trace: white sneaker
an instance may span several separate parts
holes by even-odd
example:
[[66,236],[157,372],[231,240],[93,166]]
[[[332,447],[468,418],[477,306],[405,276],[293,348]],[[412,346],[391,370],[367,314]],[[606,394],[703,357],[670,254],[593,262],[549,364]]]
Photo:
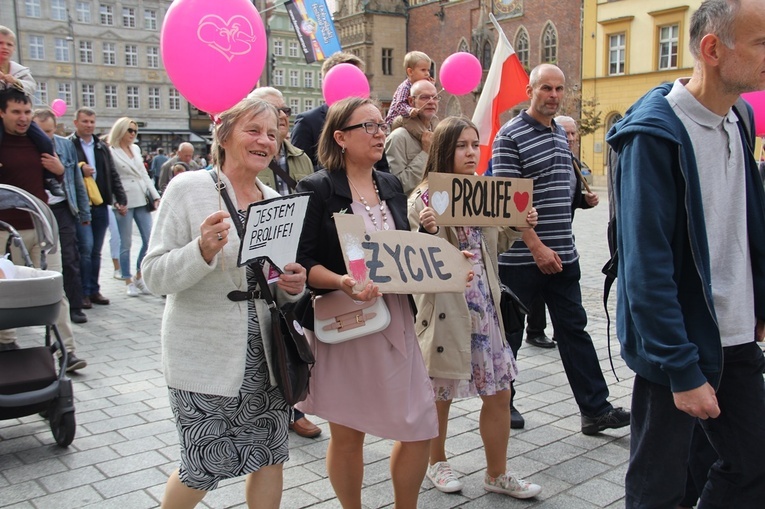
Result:
[[113,274],[113,278],[118,280],[122,280],[126,279],[121,275],[121,270],[119,269],[115,269]]
[[149,289],[145,283],[142,278],[134,278],[133,282],[137,289],[142,293],[146,295],[152,295],[152,293]]
[[484,489],[488,491],[507,495],[519,499],[525,499],[534,497],[540,493],[542,489],[538,484],[531,483],[517,477],[513,474],[505,473],[500,476],[493,478],[486,473],[484,483]]
[[135,297],[139,296],[140,293],[138,289],[134,283],[131,283],[127,285],[126,292],[127,296],[131,297]]
[[453,493],[461,490],[463,486],[462,482],[458,480],[452,469],[448,462],[444,461],[428,466],[426,473],[427,476],[437,490],[446,493]]

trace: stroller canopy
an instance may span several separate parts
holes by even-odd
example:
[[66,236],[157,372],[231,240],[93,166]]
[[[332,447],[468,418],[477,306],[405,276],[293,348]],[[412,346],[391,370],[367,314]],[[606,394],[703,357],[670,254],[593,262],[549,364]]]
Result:
[[0,184],[0,210],[15,209],[23,210],[31,214],[41,249],[47,253],[51,252],[55,253],[58,245],[58,226],[54,215],[46,203],[21,188],[5,184]]

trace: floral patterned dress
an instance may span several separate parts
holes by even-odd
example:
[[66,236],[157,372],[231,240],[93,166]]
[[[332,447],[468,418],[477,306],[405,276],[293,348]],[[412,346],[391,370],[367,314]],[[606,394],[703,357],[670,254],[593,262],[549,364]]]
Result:
[[475,275],[473,283],[465,292],[471,323],[471,361],[472,367],[470,380],[459,380],[433,377],[432,382],[437,400],[450,400],[456,398],[493,395],[498,392],[510,389],[511,382],[517,377],[518,369],[511,349],[500,330],[498,312],[492,298],[481,248],[483,240],[481,227],[457,227],[459,249],[470,251],[473,255],[473,270]]

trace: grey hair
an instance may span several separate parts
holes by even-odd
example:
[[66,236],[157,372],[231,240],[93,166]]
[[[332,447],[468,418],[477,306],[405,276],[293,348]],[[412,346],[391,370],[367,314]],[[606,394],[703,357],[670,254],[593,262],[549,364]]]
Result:
[[229,109],[223,112],[219,116],[219,122],[215,127],[213,137],[213,143],[211,149],[213,160],[215,166],[222,167],[225,162],[226,157],[225,150],[222,145],[232,134],[237,123],[244,118],[255,117],[264,113],[270,113],[273,117],[273,128],[277,130],[278,112],[274,106],[267,102],[257,99],[253,99],[246,97]]
[[255,89],[248,94],[247,98],[252,99],[264,100],[267,101],[269,96],[275,96],[283,100],[285,99],[281,91],[273,87],[265,86],[267,87],[260,87]]
[[556,124],[567,123],[573,123],[576,127],[577,123],[576,120],[569,116],[562,115],[554,117],[554,120]]
[[735,42],[733,32],[735,20],[740,8],[740,0],[705,0],[691,17],[690,32],[690,45],[689,49],[694,58],[698,60],[700,56],[700,46],[702,38],[709,34],[715,34],[726,47],[732,48]]

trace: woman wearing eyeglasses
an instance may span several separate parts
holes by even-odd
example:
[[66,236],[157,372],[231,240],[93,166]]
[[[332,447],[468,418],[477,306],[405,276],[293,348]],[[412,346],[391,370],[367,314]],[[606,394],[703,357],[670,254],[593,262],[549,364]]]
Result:
[[[144,166],[140,148],[135,143],[138,132],[137,122],[127,117],[122,117],[115,122],[107,138],[115,168],[118,173],[127,198],[127,214],[116,216],[120,237],[120,265],[128,296],[136,297],[140,294],[151,294],[141,276],[140,265],[146,253],[152,226],[151,211],[158,207],[159,195]],[[141,236],[142,244],[137,261],[135,278],[131,275],[130,256],[133,220],[135,221]],[[149,199],[153,206],[149,208]]]
[[[340,504],[345,508],[360,508],[363,474],[363,444],[366,433],[396,441],[391,454],[391,469],[396,509],[415,509],[419,491],[427,465],[429,440],[438,435],[437,419],[432,390],[415,334],[411,298],[404,295],[386,294],[383,298],[392,318],[386,330],[341,343],[327,344],[319,342],[309,330],[307,336],[316,356],[307,399],[296,406],[303,412],[328,420],[331,433],[327,454],[327,471]],[[364,219],[367,231],[408,229],[407,202],[400,183],[394,175],[373,170],[373,165],[382,157],[384,141],[389,129],[376,105],[370,99],[350,98],[335,103],[329,109],[318,147],[319,162],[326,168],[300,181],[297,187],[298,192],[312,192],[298,251],[298,262],[308,270],[307,284],[318,294],[340,289],[356,301],[368,301],[382,294],[371,282],[360,288],[346,270],[336,228],[332,217],[334,213],[356,214]],[[310,309],[302,321],[305,328],[313,330],[313,313]]]

